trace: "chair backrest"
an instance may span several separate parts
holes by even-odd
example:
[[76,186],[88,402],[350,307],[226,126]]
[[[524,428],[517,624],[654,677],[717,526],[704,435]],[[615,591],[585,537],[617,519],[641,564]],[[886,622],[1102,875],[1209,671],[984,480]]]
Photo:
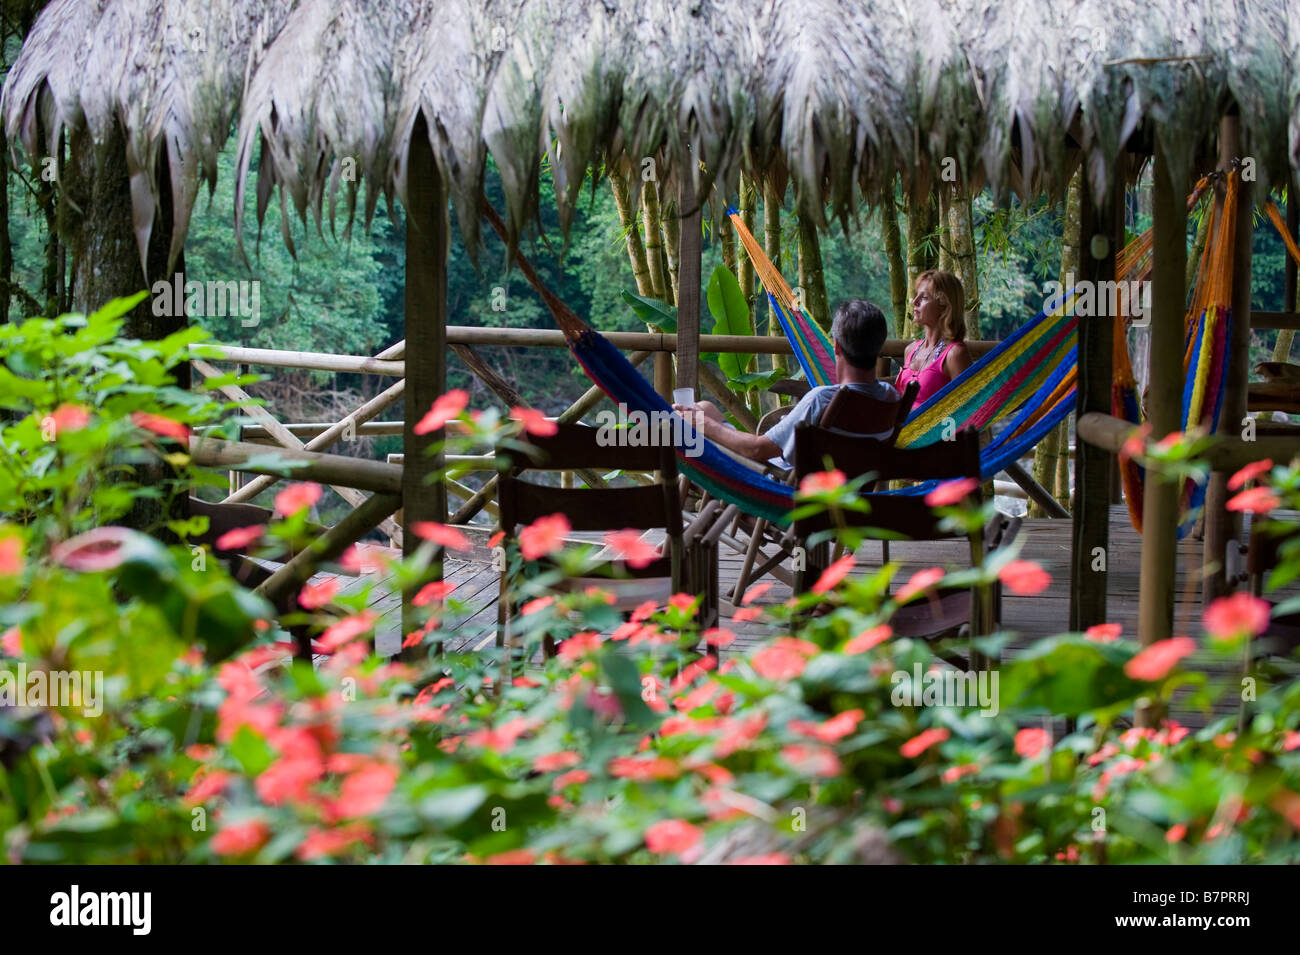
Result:
[[[501,528],[512,538],[516,527],[553,513],[564,513],[574,530],[665,529],[670,539],[679,540],[682,533],[682,518],[677,485],[676,454],[671,444],[660,441],[653,445],[621,446],[611,443],[599,428],[560,423],[554,436],[528,436],[525,447],[498,448],[497,457],[510,462],[499,480],[498,495]],[[659,471],[656,484],[615,488],[559,488],[532,483],[519,478],[519,472],[528,467],[570,471],[585,468],[616,468]]]
[[859,435],[890,433],[889,443],[894,444],[919,390],[919,382],[909,382],[898,401],[884,401],[869,394],[847,386],[839,388],[824,411],[818,423],[821,428],[835,429]]
[[[866,474],[876,474],[876,481],[980,478],[979,433],[973,429],[964,429],[956,433],[953,441],[942,441],[919,448],[900,449],[885,441],[863,437],[842,431],[804,425],[796,430],[795,459],[795,480],[800,483],[806,475],[835,467],[851,479]],[[850,511],[826,511],[800,518],[794,524],[795,535],[803,537],[842,524],[895,534],[912,539],[933,539],[964,535],[939,529],[940,520],[925,503],[923,495],[869,494],[860,495],[869,505],[869,513]],[[979,490],[977,486],[972,493],[978,500]]]

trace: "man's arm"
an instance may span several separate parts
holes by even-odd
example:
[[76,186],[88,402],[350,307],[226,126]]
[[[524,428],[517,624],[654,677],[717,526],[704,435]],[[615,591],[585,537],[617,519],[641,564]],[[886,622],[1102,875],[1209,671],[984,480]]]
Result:
[[765,435],[753,434],[736,429],[723,421],[719,412],[716,418],[708,412],[713,408],[706,402],[702,402],[694,408],[673,407],[701,433],[710,440],[745,457],[760,463],[766,463],[769,459],[780,456],[782,449]]

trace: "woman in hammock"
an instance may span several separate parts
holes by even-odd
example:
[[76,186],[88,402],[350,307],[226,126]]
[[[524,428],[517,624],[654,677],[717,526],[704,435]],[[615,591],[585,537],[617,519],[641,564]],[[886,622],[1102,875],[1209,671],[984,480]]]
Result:
[[918,276],[915,286],[913,322],[923,330],[923,338],[909,346],[905,353],[903,367],[896,378],[895,387],[901,392],[912,379],[919,381],[920,387],[916,400],[916,406],[922,405],[971,365],[971,358],[964,341],[966,335],[964,291],[960,278],[949,272],[929,269]]

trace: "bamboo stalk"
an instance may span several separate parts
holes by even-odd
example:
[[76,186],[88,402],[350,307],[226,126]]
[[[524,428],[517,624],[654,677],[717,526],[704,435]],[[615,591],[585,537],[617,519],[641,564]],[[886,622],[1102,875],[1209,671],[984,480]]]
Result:
[[829,331],[830,323],[829,308],[819,236],[812,218],[801,213],[799,217],[798,273],[800,286],[804,289],[804,298],[807,314],[825,330]]
[[626,244],[629,259],[639,294],[651,298],[654,294],[645,246],[642,240],[638,219],[630,198],[628,181],[626,171],[622,169],[610,169],[609,179],[612,192],[622,228],[627,235]]
[[223,470],[237,470],[261,474],[288,475],[294,478],[314,480],[322,484],[344,486],[365,491],[399,494],[401,490],[402,469],[382,462],[339,455],[268,447],[262,445],[193,436],[190,442],[191,456],[198,465]]
[[908,296],[907,271],[902,252],[901,237],[894,197],[893,180],[882,193],[881,202],[882,230],[887,261],[889,266],[891,295],[895,334],[901,338],[905,335],[907,322]]
[[642,204],[647,262],[651,280],[652,296],[673,304],[666,274],[666,262],[664,257],[660,205],[657,183],[652,180],[644,183],[642,191]]
[[[764,181],[764,250],[768,258],[780,269],[781,265],[781,209],[783,198],[777,191],[770,178]],[[773,340],[785,341],[785,336],[768,303],[770,317],[767,336]],[[773,355],[772,362],[772,370],[780,370],[789,375],[790,362],[782,355]],[[788,353],[793,354],[792,348]]]
[[663,202],[661,210],[661,222],[664,240],[662,248],[665,254],[665,267],[668,280],[666,286],[671,295],[671,303],[679,303],[680,269],[680,257],[679,253],[682,227],[680,205],[670,197]]
[[[753,177],[743,174],[740,178],[739,195],[739,210],[742,222],[751,234],[754,232],[757,197],[757,191]],[[748,255],[740,256],[738,277],[751,317],[757,325],[755,313],[756,291],[756,273],[753,263]],[[729,220],[721,226],[727,234],[734,236],[734,230]]]

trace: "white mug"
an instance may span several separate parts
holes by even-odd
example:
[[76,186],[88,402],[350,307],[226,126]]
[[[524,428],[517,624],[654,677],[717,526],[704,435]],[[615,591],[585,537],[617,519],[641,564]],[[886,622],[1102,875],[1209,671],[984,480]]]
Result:
[[677,388],[673,390],[673,404],[685,407],[693,407],[695,403],[694,389],[690,388]]

